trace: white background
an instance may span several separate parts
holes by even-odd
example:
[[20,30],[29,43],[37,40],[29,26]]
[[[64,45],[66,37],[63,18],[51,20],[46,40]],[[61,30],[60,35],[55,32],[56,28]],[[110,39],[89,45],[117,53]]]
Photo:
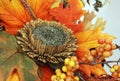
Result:
[[[104,29],[103,33],[108,33],[116,37],[116,40],[115,38],[114,43],[118,44],[119,46],[120,44],[120,0],[108,0],[109,2],[100,9],[99,12],[96,12],[97,17],[102,17],[105,21],[106,19],[107,24],[106,22],[105,31]],[[120,50],[115,50],[113,53],[112,57],[111,57],[105,60],[118,60],[120,57]],[[95,0],[90,0],[91,2],[91,6],[87,5],[89,4],[84,4],[86,5],[85,8],[86,9],[91,11],[92,10],[93,10],[92,6],[92,2],[93,4]],[[106,65],[105,67],[106,71],[110,74],[109,69]],[[103,2],[104,4],[104,0],[102,0]],[[113,65],[111,64],[110,64],[111,66]]]

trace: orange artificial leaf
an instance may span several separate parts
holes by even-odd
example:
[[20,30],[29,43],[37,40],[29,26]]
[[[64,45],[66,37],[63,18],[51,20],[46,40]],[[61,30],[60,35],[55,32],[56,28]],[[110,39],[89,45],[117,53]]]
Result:
[[[98,46],[100,46],[100,44],[98,44],[98,39],[103,38],[107,39],[106,38],[114,39],[115,37],[110,35],[101,33],[101,32],[103,28],[104,27],[98,27],[92,30],[87,30],[83,32],[76,33],[75,36],[77,37],[78,41],[78,46],[79,46],[77,50],[78,51],[84,51],[85,48],[85,51],[89,52],[90,47],[91,48],[94,48]],[[87,50],[88,50],[89,51],[87,51]]]
[[61,23],[64,24],[69,28],[73,30],[73,32],[77,32],[85,30],[84,29],[84,24],[81,22],[77,24],[76,25],[76,21],[80,19],[80,17],[84,15],[85,11],[83,9],[82,11],[83,5],[81,0],[68,0],[68,4],[70,5],[64,8],[62,3],[61,2],[60,6],[50,10],[50,13],[53,17],[54,15],[55,20],[56,20]]
[[[28,13],[24,7],[23,6],[21,2],[19,1],[21,0],[0,0],[0,19],[2,22],[1,21],[0,25],[4,25],[6,29],[6,31],[10,33],[11,34],[16,34],[19,29],[23,27],[23,25],[30,21],[31,19],[30,15]],[[48,19],[48,20],[52,19],[52,18],[48,11],[50,8],[52,4],[55,0],[27,0],[28,4],[30,4],[30,6],[35,14],[36,17],[39,18],[44,19]]]
[[102,65],[98,64],[93,66],[91,65],[92,66],[83,64],[81,65],[80,65],[79,69],[83,72],[89,77],[91,77],[91,73],[92,74],[99,76],[107,74],[105,73],[107,72],[103,69]]
[[[98,43],[98,39],[102,38],[106,38],[104,39],[108,38],[112,39],[116,38],[110,35],[101,33],[101,32],[103,28],[103,26],[101,27],[96,27],[96,28],[92,30],[88,30],[81,32],[75,34],[76,38],[77,36],[78,42],[78,48],[76,54],[77,52],[77,56],[79,60],[80,61],[84,56],[90,52],[89,49],[98,47],[99,46],[101,45],[99,44]],[[103,74],[107,74],[106,73],[102,66],[100,65],[91,65],[81,64],[79,69],[83,71],[86,75],[90,77],[92,73],[93,74],[98,75],[99,76]]]

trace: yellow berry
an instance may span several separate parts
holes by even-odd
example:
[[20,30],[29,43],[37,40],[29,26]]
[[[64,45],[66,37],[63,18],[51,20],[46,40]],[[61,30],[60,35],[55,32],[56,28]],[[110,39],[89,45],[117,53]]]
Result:
[[115,72],[115,70],[116,69],[112,68],[110,70],[111,73]]
[[120,72],[118,75],[119,79],[120,77]]
[[75,76],[74,79],[75,81],[79,81],[79,77],[77,76]]
[[56,69],[55,71],[56,75],[57,73],[61,73],[61,70],[60,69]]
[[112,67],[116,70],[120,69],[119,68],[119,65],[115,65]]
[[70,58],[65,58],[64,62],[66,66],[68,63],[69,65]]
[[56,80],[56,75],[52,75],[51,80],[54,81]]
[[60,77],[61,79],[65,79],[66,78],[66,74],[65,73],[61,73]]
[[62,69],[63,72],[67,72],[67,66],[63,66]]
[[66,81],[64,79],[60,79],[59,81]]
[[71,67],[75,66],[75,62],[71,60],[70,59],[69,66]]

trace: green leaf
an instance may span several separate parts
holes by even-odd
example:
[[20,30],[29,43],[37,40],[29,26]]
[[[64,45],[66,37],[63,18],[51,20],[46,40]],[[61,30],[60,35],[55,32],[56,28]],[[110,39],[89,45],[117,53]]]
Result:
[[8,77],[13,71],[17,71],[20,79],[20,81],[41,81],[40,78],[39,74],[40,72],[37,65],[36,64],[33,60],[29,58],[24,54],[19,53],[18,48],[19,48],[16,42],[15,36],[11,35],[10,35],[7,33],[3,31],[1,31],[0,34],[0,81],[6,81]]

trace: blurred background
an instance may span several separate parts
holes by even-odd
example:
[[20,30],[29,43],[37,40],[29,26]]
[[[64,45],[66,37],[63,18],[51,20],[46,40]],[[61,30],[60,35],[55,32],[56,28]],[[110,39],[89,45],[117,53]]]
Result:
[[[95,10],[95,12],[97,16],[97,18],[100,17],[104,18],[102,19],[106,21],[106,25],[104,30],[103,33],[108,33],[116,37],[116,40],[115,38],[114,43],[118,44],[119,46],[120,44],[120,0],[107,0],[107,2],[103,7],[99,9],[99,12],[96,12]],[[116,49],[118,50],[113,51],[113,53],[112,57],[110,57],[107,59],[105,60],[118,60],[120,57],[120,50]],[[93,6],[92,5],[94,2],[95,4],[95,0],[90,0],[91,5],[89,5],[85,2],[86,4],[85,9],[90,11],[90,12],[94,10]],[[109,70],[110,68],[109,67],[105,65],[105,67],[106,71],[110,74]],[[103,3],[104,5],[104,1],[106,0],[101,0]],[[109,64],[112,66],[113,64],[114,63]],[[88,0],[84,0],[82,1],[87,1]]]

